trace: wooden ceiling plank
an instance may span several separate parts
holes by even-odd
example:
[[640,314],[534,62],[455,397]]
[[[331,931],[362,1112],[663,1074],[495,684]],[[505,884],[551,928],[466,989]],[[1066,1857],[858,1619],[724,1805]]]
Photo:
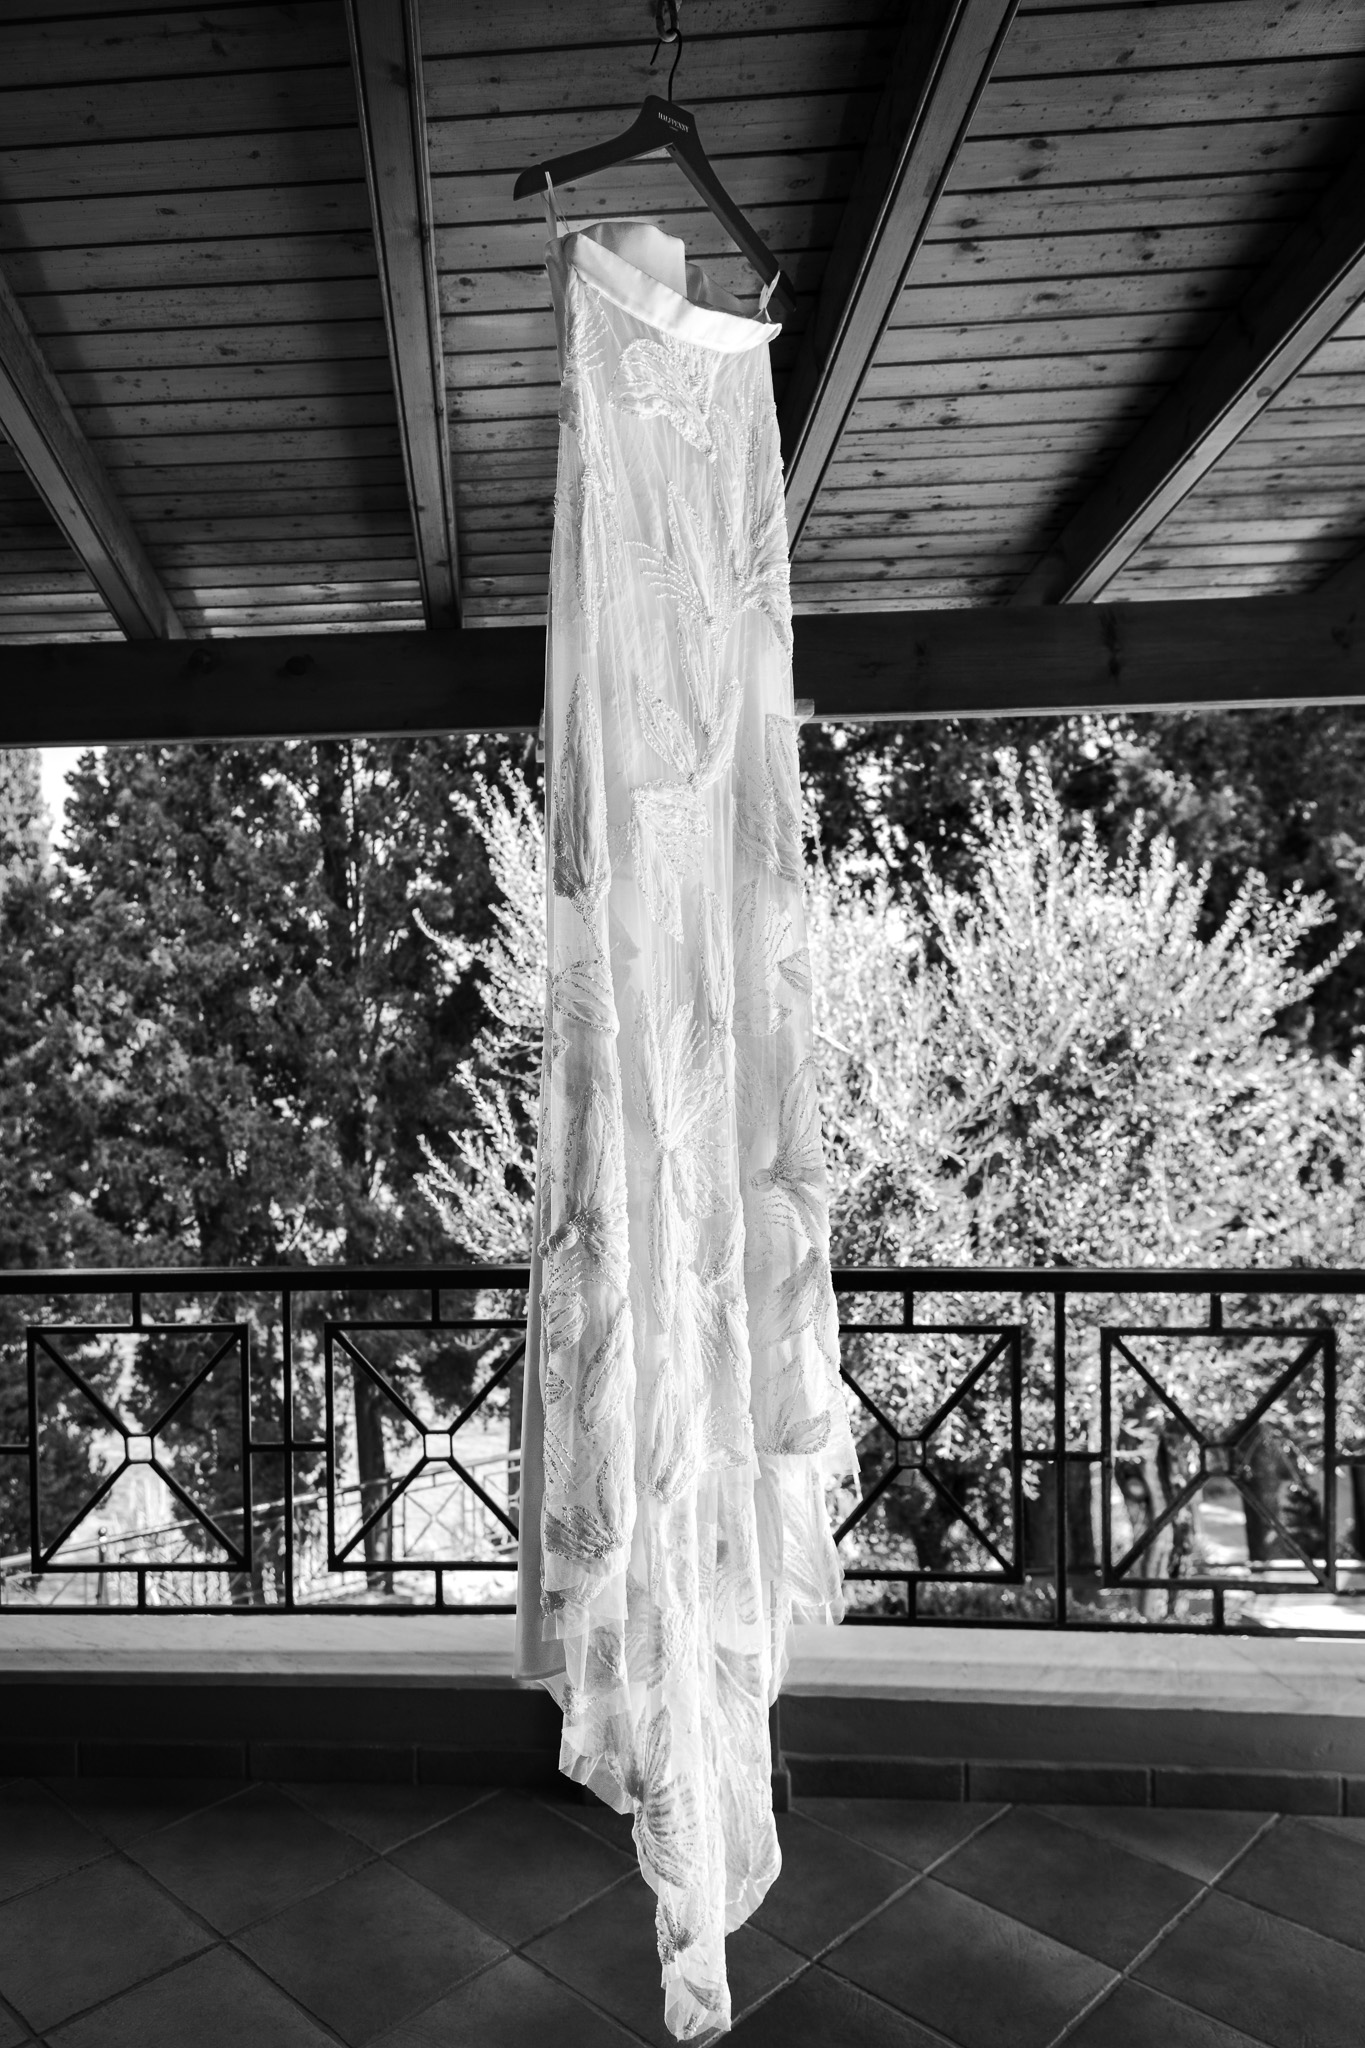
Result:
[[4,278],[0,276],[0,430],[124,633],[131,639],[184,638],[184,628],[126,513],[98,456],[84,434]]
[[415,0],[345,0],[402,454],[415,534],[425,616],[430,628],[452,627],[459,623],[459,557],[433,241],[422,65]]
[[[547,16],[532,9],[509,8],[504,0],[463,0],[457,9],[446,0],[422,0],[423,43],[433,56],[508,55],[545,46],[547,19],[553,23],[553,41],[562,52],[572,54],[576,45],[591,45],[594,53],[612,43],[628,45],[632,56],[642,39],[640,0],[599,0],[591,9],[570,5]],[[783,30],[866,26],[869,22],[892,21],[903,11],[903,0],[784,0],[780,25]],[[771,0],[688,0],[687,41],[717,35],[734,36],[752,32],[773,33]]]
[[[974,138],[982,142],[1014,135],[1064,135],[1071,132],[1285,119],[1312,120],[1315,116],[1357,112],[1365,102],[1365,57],[1357,38],[1356,48],[1348,54],[1244,65],[1220,63],[1163,68],[1108,71],[1102,65],[1084,73],[1032,79],[993,79],[982,100]],[[1256,159],[1246,156],[1243,167]]]
[[[45,88],[83,83],[96,85],[161,77],[188,77],[211,87],[222,75],[345,62],[338,22],[331,0],[294,0],[292,6],[233,6],[212,11],[186,7],[142,12],[130,7],[116,31],[91,23],[79,5],[72,8],[70,18],[48,22],[17,21],[5,31],[6,89]],[[10,7],[11,15],[28,13],[22,4]]]
[[299,69],[219,74],[210,81],[204,77],[144,79],[130,92],[123,81],[82,85],[56,85],[5,94],[5,149],[31,147],[50,149],[62,144],[81,146],[105,141],[138,143],[145,148],[156,139],[183,137],[188,126],[209,135],[234,136],[239,149],[250,132],[343,127],[354,114],[345,59],[332,65],[324,61]]
[[793,550],[898,297],[1013,13],[1015,0],[927,0],[911,10],[826,267],[820,294],[787,389],[781,413],[789,532]]
[[1002,77],[1048,76],[1067,71],[1087,73],[1145,68],[1182,68],[1199,61],[1238,63],[1357,54],[1360,48],[1360,18],[1354,0],[1321,0],[1310,10],[1286,8],[1280,0],[1219,0],[1217,7],[1157,7],[1120,4],[1053,13],[1050,0],[1048,11],[1023,10],[1001,68]]
[[[1265,414],[1271,402],[1365,292],[1365,158],[1361,152],[1285,242],[1240,305],[1219,326],[1184,375],[1175,383],[1015,596],[1018,605],[1092,602],[1222,455]],[[1296,415],[1286,431],[1305,432],[1303,416]]]
[[[704,103],[704,135],[708,152],[714,162],[735,155],[774,155],[797,151],[858,148],[868,129],[877,102],[873,91],[806,90],[772,98],[738,98]],[[518,171],[535,158],[564,153],[601,140],[612,113],[595,107],[566,107],[563,92],[550,108],[532,113],[502,113],[492,119],[430,120],[429,142],[433,176],[502,173],[510,186]],[[622,103],[627,115],[638,109],[638,99]]]
[[1123,129],[1100,125],[1057,134],[1047,129],[1001,136],[971,138],[964,146],[950,181],[951,191],[996,190],[1013,187],[1043,191],[1054,185],[1091,185],[1163,178],[1203,178],[1244,173],[1250,162],[1263,168],[1317,170],[1327,163],[1341,164],[1351,155],[1360,116],[1353,112],[1305,118],[1296,115],[1253,121],[1215,121]]
[[363,178],[358,142],[353,120],[343,126],[309,129],[302,147],[298,132],[285,127],[254,132],[245,148],[240,135],[169,135],[150,140],[82,142],[0,149],[0,186],[7,204],[64,199],[86,200],[151,192],[184,194]]
[[[633,116],[644,93],[660,90],[659,70],[651,68],[652,31],[645,13],[638,38],[608,54],[598,48],[566,49],[555,36],[509,61],[504,55],[447,57],[428,55],[426,66],[428,107],[433,121],[489,122],[494,152],[503,122],[525,116],[563,118],[565,109],[578,110],[598,139],[611,131],[614,112]],[[790,95],[878,91],[897,36],[894,26],[790,29],[784,22],[777,33],[767,24],[758,34],[702,37],[689,30],[677,88],[679,100],[696,109],[709,154],[722,148],[710,103],[743,100],[751,106]],[[501,154],[490,152],[485,168],[509,168]]]
[[[948,717],[1365,703],[1365,658],[1352,605],[1304,598],[1259,597],[1066,608],[924,608],[796,618],[795,681],[821,718],[901,721]],[[543,704],[544,633],[535,625],[488,632],[376,632],[266,632],[249,622],[269,608],[236,615],[233,636],[185,645],[35,645],[6,655],[7,690],[0,699],[0,745],[134,744],[535,729]],[[484,616],[513,619],[543,600],[527,596],[479,602]],[[364,629],[362,616],[338,621]]]

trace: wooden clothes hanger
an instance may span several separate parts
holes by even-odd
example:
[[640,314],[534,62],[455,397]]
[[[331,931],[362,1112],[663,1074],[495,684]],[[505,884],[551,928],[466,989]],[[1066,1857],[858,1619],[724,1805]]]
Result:
[[682,37],[677,25],[677,0],[659,0],[659,41],[676,41],[677,51],[670,71],[667,100],[648,94],[633,124],[614,139],[549,160],[520,173],[512,192],[515,201],[664,150],[677,164],[765,284],[764,305],[774,304],[780,318],[790,318],[796,310],[795,294],[789,280],[756,231],[725,190],[710,163],[692,112],[672,101],[672,80],[681,55]]

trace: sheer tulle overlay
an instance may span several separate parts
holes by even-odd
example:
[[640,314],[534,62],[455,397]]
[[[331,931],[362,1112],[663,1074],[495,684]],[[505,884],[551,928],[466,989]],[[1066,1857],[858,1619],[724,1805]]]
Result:
[[641,1870],[654,1891],[668,2028],[681,2039],[709,2038],[730,2025],[723,1937],[751,1915],[781,1866],[771,1811],[769,1709],[783,1677],[791,1619],[838,1622],[844,1610],[823,1485],[857,1469],[838,1373],[824,1162],[811,1037],[785,515],[767,341],[776,330],[727,308],[672,238],[638,225],[607,223],[552,243],[548,258],[564,363],[547,674],[547,877],[550,977],[540,1131],[537,1243],[525,1407],[518,1673],[548,1684],[564,1711],[561,1769],[633,1818]]

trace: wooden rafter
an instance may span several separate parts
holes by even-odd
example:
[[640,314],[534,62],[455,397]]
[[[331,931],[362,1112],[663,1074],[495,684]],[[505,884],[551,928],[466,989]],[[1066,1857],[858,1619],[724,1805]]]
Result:
[[1337,615],[1365,606],[1365,551],[1352,555],[1334,568],[1329,576],[1313,592],[1314,602],[1326,603]]
[[1283,244],[1241,304],[1218,328],[1015,593],[1015,604],[1093,602],[1225,452],[1248,430],[1365,293],[1365,155],[1362,150]]
[[0,429],[65,537],[85,567],[128,639],[183,639],[185,630],[125,511],[96,452],[85,435],[45,359],[9,286],[0,276]]
[[[1298,597],[1017,610],[997,608],[800,616],[795,621],[795,685],[821,718],[901,721],[950,717],[1204,708],[1256,708],[1365,702],[1365,630],[1357,630],[1353,609]],[[130,744],[535,730],[543,704],[544,632],[530,625],[494,631],[326,634],[224,638],[183,647],[59,644],[15,646],[4,649],[5,692],[0,693],[0,745]]]
[[852,189],[839,224],[816,307],[791,376],[782,411],[788,529],[793,551],[957,152],[1018,0],[915,0]]
[[433,244],[430,182],[417,0],[346,0],[346,12],[405,475],[414,529],[425,615],[429,628],[451,627],[459,623],[459,574],[455,502],[452,482],[439,301]]

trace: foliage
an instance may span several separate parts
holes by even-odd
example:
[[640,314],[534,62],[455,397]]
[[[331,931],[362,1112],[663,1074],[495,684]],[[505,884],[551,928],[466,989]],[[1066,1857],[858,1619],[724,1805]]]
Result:
[[[1319,966],[1337,952],[1340,937],[1365,921],[1365,722],[1359,708],[1294,709],[927,722],[904,726],[816,726],[803,733],[803,772],[816,801],[826,857],[842,851],[888,854],[896,889],[917,898],[918,880],[911,849],[925,844],[942,879],[961,884],[971,867],[971,825],[981,803],[1001,804],[1000,751],[1038,751],[1047,765],[1071,837],[1086,817],[1106,848],[1121,849],[1140,814],[1162,827],[1187,865],[1209,873],[1200,929],[1207,935],[1226,912],[1249,870],[1259,871],[1277,896],[1297,885],[1324,898],[1331,915],[1304,936],[1301,964]],[[1365,1032],[1365,947],[1341,953],[1313,990],[1311,1002],[1285,1012],[1279,1028],[1343,1059]]]
[[492,933],[480,945],[430,932],[454,986],[477,971],[485,1015],[468,1057],[458,1070],[467,1100],[468,1124],[451,1132],[449,1157],[441,1157],[427,1137],[422,1138],[428,1169],[417,1182],[437,1210],[454,1243],[475,1259],[514,1262],[530,1257],[536,1121],[546,1002],[545,856],[543,832],[537,800],[522,780],[485,785],[473,799],[462,799],[463,813],[481,836],[497,895],[491,909]]
[[[1299,964],[1330,916],[1324,901],[1247,874],[1219,916],[1209,915],[1209,875],[1182,862],[1171,837],[1133,824],[1122,847],[1108,848],[1091,818],[1072,819],[1041,755],[1024,768],[1007,751],[995,761],[947,863],[920,848],[912,890],[896,887],[895,827],[884,818],[868,845],[847,844],[811,866],[809,902],[836,1263],[964,1266],[1354,1264],[1361,1258],[1365,1218],[1353,1162],[1365,1137],[1363,1062],[1326,1060],[1279,1029],[1286,1012],[1305,1008],[1340,956]],[[456,1135],[452,1162],[427,1180],[452,1230],[481,1255],[523,1255],[530,1242],[537,1032],[543,997],[540,828],[532,807],[489,795],[478,814],[507,908],[495,952],[475,947],[500,1006],[479,1038],[469,1087],[481,1105],[479,1138]],[[869,1336],[845,1343],[845,1359],[873,1397],[907,1426],[925,1419],[980,1353],[965,1338],[918,1346]],[[1003,1542],[997,1464],[1009,1423],[996,1381],[981,1386],[935,1439],[962,1501]],[[1245,1413],[1260,1359],[1193,1343],[1162,1359],[1167,1384],[1213,1427]],[[911,1483],[864,1539],[864,1557],[891,1556],[909,1530],[921,1562],[958,1565],[984,1554],[943,1502]],[[1124,1384],[1128,1450],[1153,1514],[1178,1483],[1189,1456],[1136,1380]],[[1025,1304],[1030,1439],[1048,1438],[1049,1339]],[[1072,1371],[1072,1430],[1093,1441],[1097,1403],[1095,1345],[1086,1343]],[[983,1281],[979,1291],[937,1299],[933,1312],[945,1322],[1020,1315]],[[868,1477],[886,1462],[885,1432],[865,1426],[861,1445]],[[1030,1547],[1051,1555],[1035,1472]],[[1085,1494],[1068,1508],[1083,1557],[1091,1508]],[[1094,1317],[1140,1319],[1139,1303],[1108,1300]],[[1305,1432],[1321,1418],[1310,1394],[1299,1401]]]
[[[108,751],[83,757],[72,780],[65,843],[47,878],[31,944],[35,1011],[17,1035],[25,1140],[48,1165],[46,1259],[76,1265],[248,1266],[303,1260],[375,1265],[447,1254],[442,1226],[418,1190],[423,1132],[465,1114],[458,1072],[478,1011],[474,988],[452,984],[410,916],[415,901],[457,936],[486,934],[489,874],[481,841],[452,797],[477,788],[497,750],[480,742],[425,741]],[[224,1508],[237,1482],[216,1451],[232,1418],[205,1393],[167,1432],[200,1500]],[[386,1347],[384,1364],[447,1411],[470,1392],[476,1359],[450,1343],[422,1354]],[[352,1427],[362,1480],[383,1484],[387,1430],[371,1380],[355,1374]],[[122,1397],[130,1413],[156,1412],[181,1374],[172,1348],[143,1345]],[[262,1324],[259,1398],[270,1407],[274,1334]],[[38,1207],[31,1198],[13,1211],[32,1221]]]
[[1133,833],[1117,858],[1107,853],[1088,817],[1070,838],[1061,801],[1040,760],[1023,774],[1009,755],[1000,763],[999,808],[981,803],[963,843],[964,880],[948,881],[922,851],[917,902],[894,893],[886,870],[847,853],[814,870],[811,905],[819,1026],[827,1048],[824,1085],[839,1256],[854,1263],[1281,1263],[1349,1256],[1360,1236],[1354,1177],[1344,1172],[1361,1105],[1360,1067],[1325,1063],[1275,1033],[1282,1012],[1307,1001],[1329,967],[1298,968],[1303,942],[1325,923],[1326,906],[1295,891],[1276,899],[1259,876],[1248,875],[1218,925],[1204,934],[1207,878],[1184,865],[1168,836]]

